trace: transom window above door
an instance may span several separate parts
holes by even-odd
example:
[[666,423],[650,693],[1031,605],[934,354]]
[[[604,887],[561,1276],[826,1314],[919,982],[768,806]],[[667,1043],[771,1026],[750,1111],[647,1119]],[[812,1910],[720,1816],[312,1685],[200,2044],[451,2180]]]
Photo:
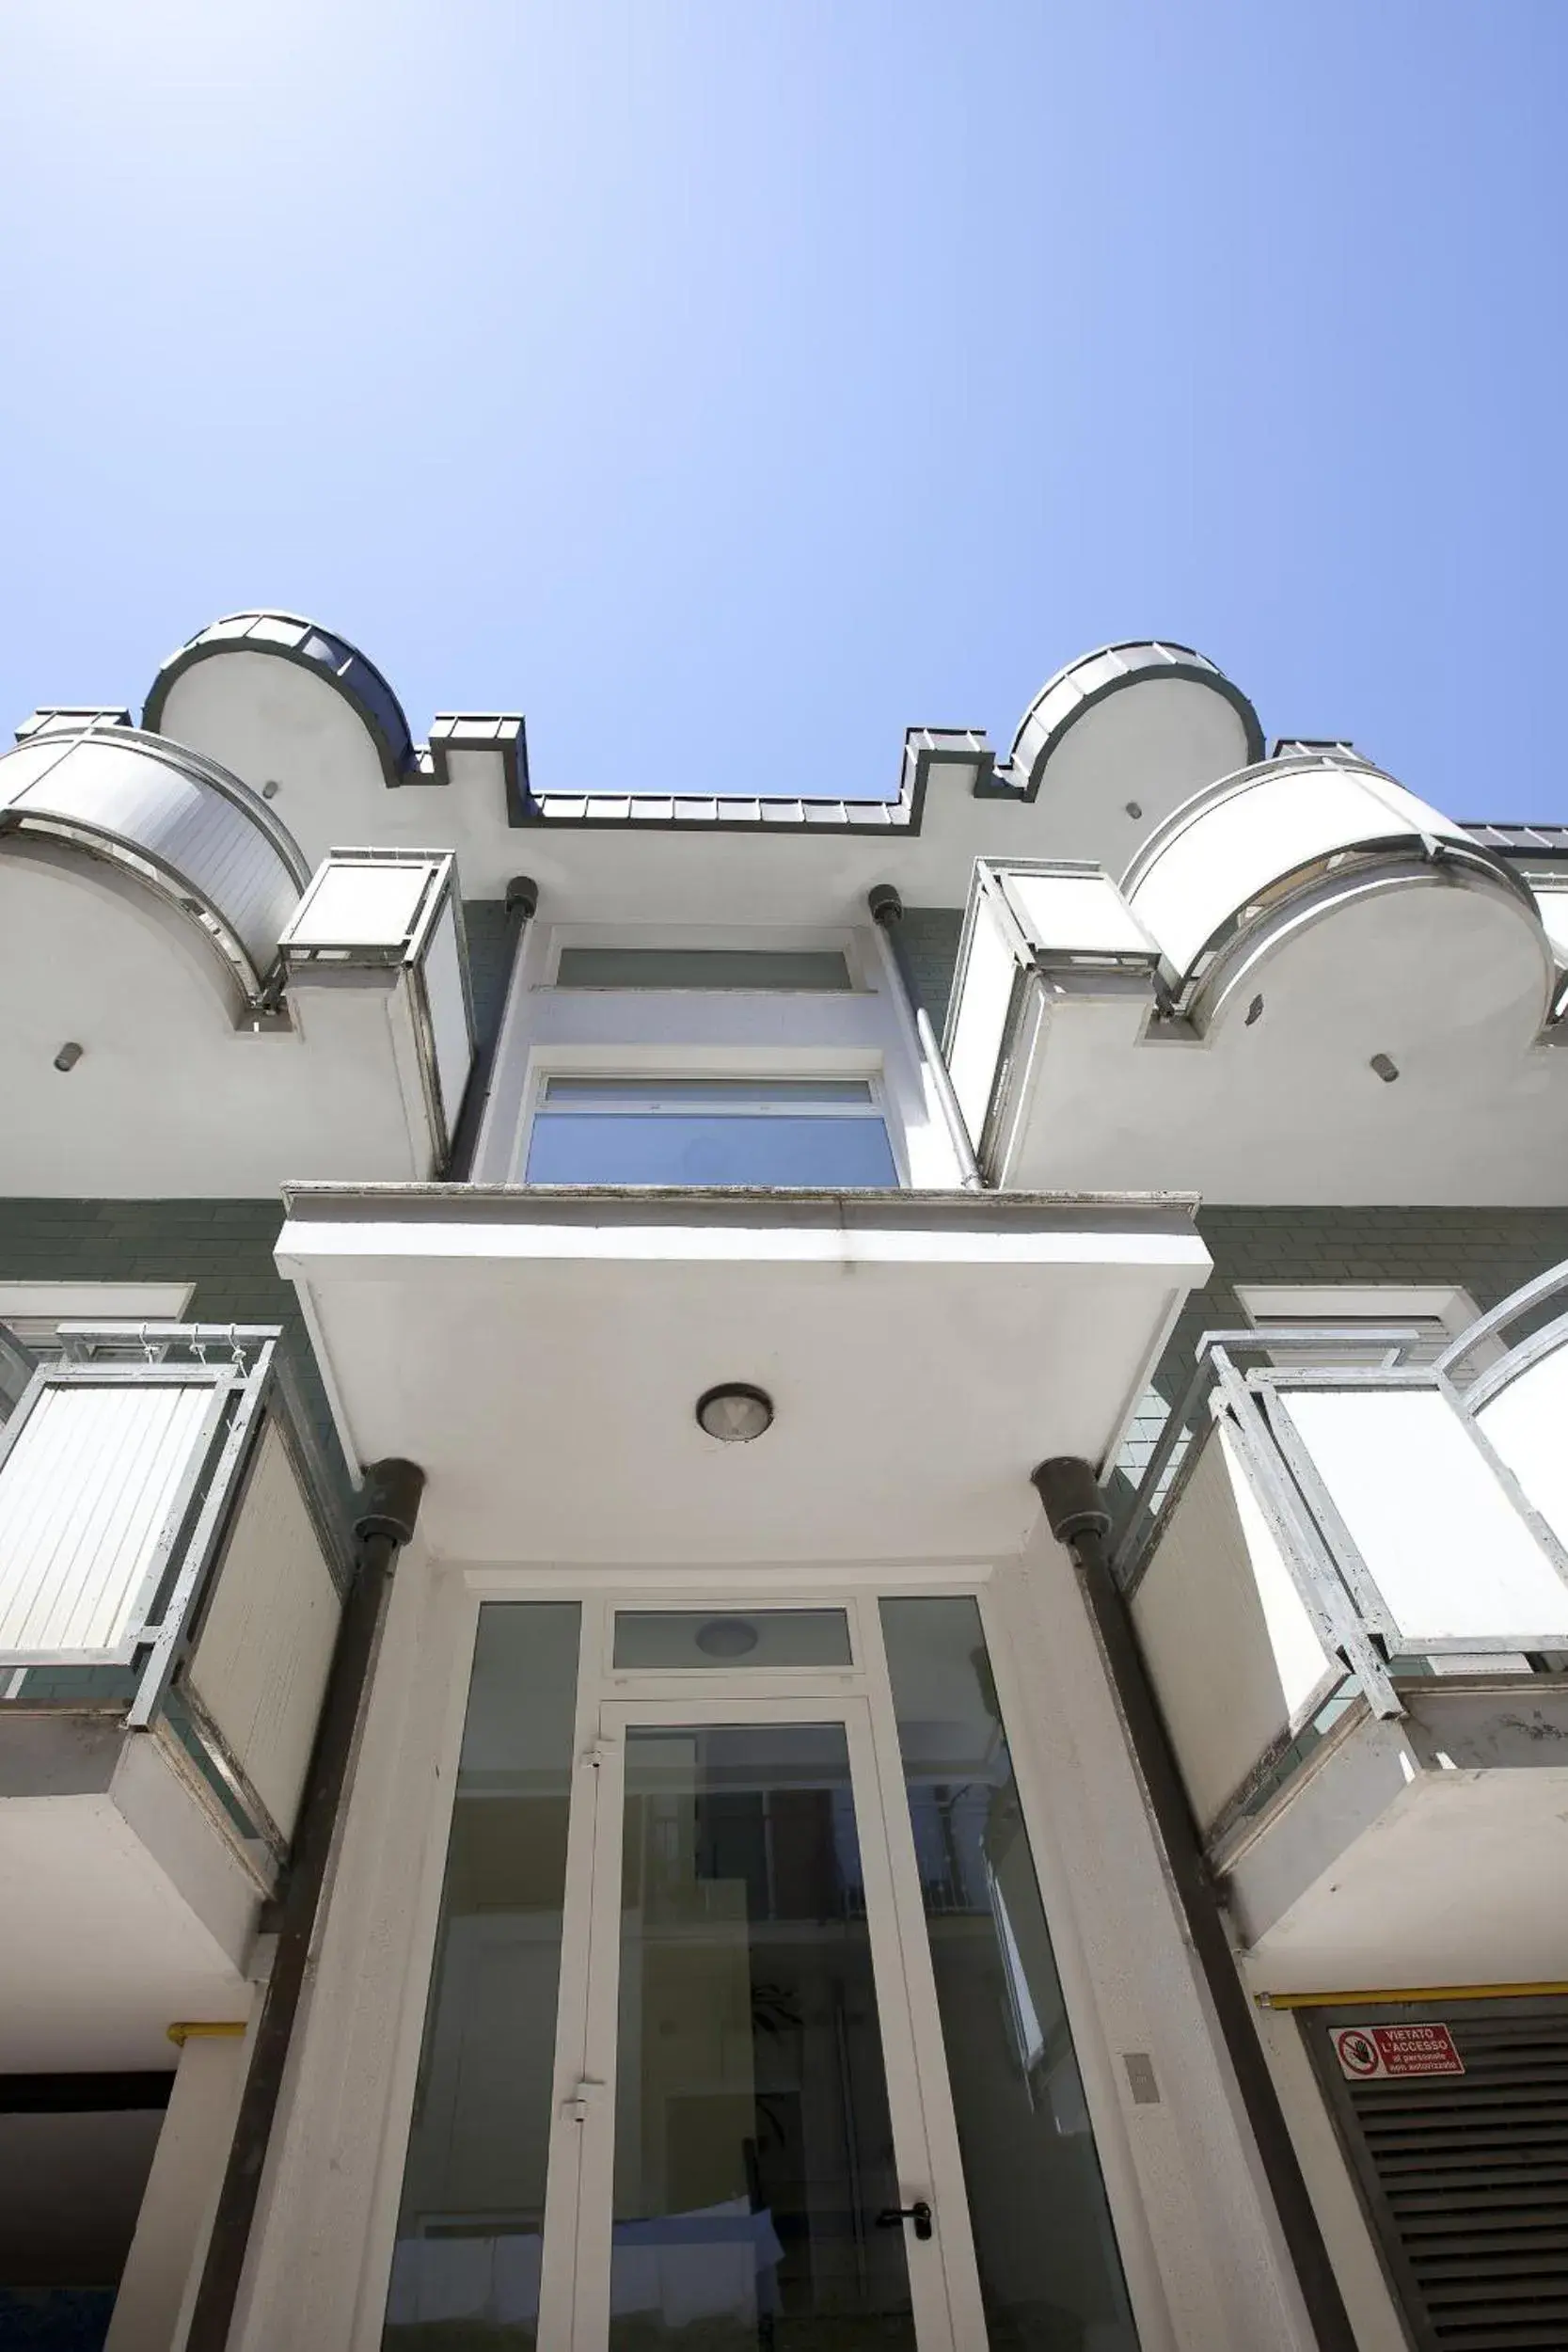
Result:
[[899,1178],[876,1087],[869,1078],[608,1077],[552,1074],[546,1078],[531,1129],[525,1178],[530,1184],[820,1187],[828,1189],[896,1188]]

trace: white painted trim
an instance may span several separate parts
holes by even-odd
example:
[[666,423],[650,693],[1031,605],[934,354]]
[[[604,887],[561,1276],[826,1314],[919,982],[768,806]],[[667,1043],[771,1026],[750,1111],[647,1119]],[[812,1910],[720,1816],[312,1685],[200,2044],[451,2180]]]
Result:
[[372,1279],[422,1259],[437,1269],[446,1262],[583,1261],[676,1263],[880,1263],[1008,1265],[1037,1264],[1079,1265],[1096,1272],[1154,1268],[1186,1288],[1205,1279],[1212,1262],[1196,1232],[1097,1231],[1063,1226],[1027,1230],[1011,1224],[988,1230],[931,1229],[912,1225],[825,1227],[608,1224],[466,1222],[456,1202],[450,1217],[426,1222],[372,1218],[288,1218],[277,1244],[276,1258],[282,1271],[297,1278],[324,1261],[340,1280],[354,1273]]
[[97,1320],[182,1321],[196,1288],[196,1282],[0,1282],[0,1321],[18,1319],[58,1322]]
[[424,1613],[438,1663],[441,1629],[448,1632],[445,1677],[434,1673],[430,1679],[445,1696],[433,1773],[434,1790],[417,1884],[407,1914],[408,1931],[397,2020],[389,2040],[388,2088],[360,2286],[354,2345],[373,2352],[381,2344],[391,2270],[449,1850],[457,1775],[467,1710],[481,1604],[470,1597],[460,1578],[447,1577],[432,1584]]
[[1459,1337],[1480,1315],[1481,1310],[1467,1290],[1452,1285],[1407,1285],[1370,1283],[1332,1283],[1291,1286],[1236,1285],[1236,1295],[1250,1324],[1375,1320],[1392,1324],[1419,1318],[1438,1320],[1450,1337]]
[[1138,2328],[1140,2352],[1174,2352],[1177,2341],[1149,2230],[1147,2208],[1132,2154],[1118,2077],[1096,1982],[1085,1947],[1073,1890],[1053,1813],[1069,1791],[1055,1788],[1041,1757],[1029,1696],[1032,1659],[1040,1636],[1026,1605],[1022,1564],[1013,1564],[977,1594],[981,1622],[1052,1948],[1122,2267]]
[[544,1104],[549,1079],[571,1076],[673,1081],[681,1078],[863,1080],[871,1089],[869,1103],[816,1114],[780,1110],[761,1116],[823,1115],[879,1120],[887,1136],[900,1188],[910,1189],[909,1155],[904,1127],[886,1080],[883,1056],[866,1047],[751,1045],[669,1045],[650,1042],[615,1045],[541,1043],[530,1049],[523,1085],[517,1147],[510,1180],[524,1184],[535,1121]]

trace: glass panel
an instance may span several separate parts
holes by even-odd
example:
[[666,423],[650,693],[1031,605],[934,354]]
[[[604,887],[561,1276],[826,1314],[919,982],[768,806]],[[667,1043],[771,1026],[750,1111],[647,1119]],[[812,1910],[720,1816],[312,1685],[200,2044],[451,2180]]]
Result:
[[880,1609],[990,2341],[1013,2352],[1135,2352],[1136,2338],[975,1600],[947,1597],[884,1600]]
[[548,1109],[562,1104],[613,1108],[632,1105],[643,1110],[718,1109],[741,1114],[763,1113],[776,1106],[786,1112],[801,1113],[826,1107],[869,1110],[873,1098],[868,1080],[784,1080],[641,1077],[638,1078],[551,1077],[546,1080],[545,1100]]
[[526,1178],[531,1184],[798,1186],[833,1188],[896,1188],[898,1180],[884,1125],[874,1118],[566,1114],[545,1111],[533,1119]]
[[540,2249],[551,2102],[580,1613],[574,1602],[485,1604],[480,1617],[383,2344],[399,2352],[521,2352],[536,2343]]
[[898,2197],[844,1726],[755,1725],[627,1733],[610,2352],[676,2344],[710,2352],[915,2352],[903,2229],[876,2227],[877,2215]]
[[689,1611],[616,1612],[614,1622],[613,1664],[616,1668],[802,1667],[849,1666],[851,1658],[847,1613],[841,1609],[755,1611],[738,1613]]
[[635,948],[564,946],[558,960],[556,986],[681,990],[848,991],[852,985],[844,955],[836,951]]

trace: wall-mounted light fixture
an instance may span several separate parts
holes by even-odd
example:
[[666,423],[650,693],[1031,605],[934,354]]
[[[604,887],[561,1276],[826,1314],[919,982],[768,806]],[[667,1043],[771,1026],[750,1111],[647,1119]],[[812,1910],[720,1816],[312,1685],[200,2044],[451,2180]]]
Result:
[[61,1073],[68,1073],[73,1069],[83,1057],[84,1047],[77,1041],[66,1041],[55,1056],[53,1066]]

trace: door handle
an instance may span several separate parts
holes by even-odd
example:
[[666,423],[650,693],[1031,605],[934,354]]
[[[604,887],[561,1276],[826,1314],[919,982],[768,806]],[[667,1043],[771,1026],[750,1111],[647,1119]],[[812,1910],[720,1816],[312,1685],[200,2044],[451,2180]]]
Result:
[[876,2216],[876,2226],[882,2228],[895,2228],[907,2219],[912,2221],[914,2237],[920,2242],[929,2241],[933,2235],[933,2219],[931,2207],[926,2200],[919,2199],[906,2208],[885,2208]]

